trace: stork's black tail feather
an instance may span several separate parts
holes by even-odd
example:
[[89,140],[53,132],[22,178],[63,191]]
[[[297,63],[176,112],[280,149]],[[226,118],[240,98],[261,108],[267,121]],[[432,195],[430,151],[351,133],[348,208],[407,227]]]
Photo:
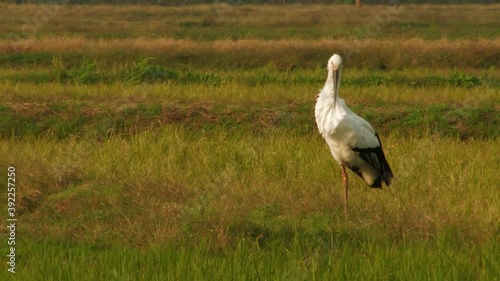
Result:
[[[370,187],[375,188],[382,188],[382,182],[383,180],[388,187],[391,183],[391,179],[393,178],[393,174],[391,169],[386,159],[383,151],[381,142],[377,134],[375,134],[381,146],[369,148],[353,148],[353,152],[354,151],[358,152],[360,157],[367,162],[374,168],[379,171],[379,176]],[[362,177],[361,173],[357,167],[348,167],[359,176]]]

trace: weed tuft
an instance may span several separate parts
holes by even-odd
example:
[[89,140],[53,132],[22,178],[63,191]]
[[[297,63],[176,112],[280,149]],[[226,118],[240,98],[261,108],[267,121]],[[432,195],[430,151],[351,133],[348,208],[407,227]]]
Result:
[[61,82],[67,79],[68,77],[64,64],[60,55],[58,56],[53,56],[52,59],[52,72],[57,82]]
[[89,59],[85,58],[79,67],[72,69],[67,72],[68,77],[76,84],[93,84],[97,83],[100,79],[100,75],[97,73],[96,68],[97,62]]
[[480,85],[480,81],[478,77],[471,75],[468,74],[464,72],[459,72],[456,70],[454,70],[451,75],[449,80],[450,84],[451,84],[457,87],[464,87],[468,88],[475,87]]
[[96,71],[97,61],[95,60],[91,60],[85,57],[80,65],[80,66],[68,70],[64,64],[61,56],[53,56],[52,61],[52,74],[56,82],[62,83],[70,81],[76,84],[95,84],[101,80],[101,75]]
[[154,64],[151,63],[154,58],[150,57],[147,57],[142,59],[137,62],[133,62],[132,67],[126,71],[126,80],[133,83],[150,82],[162,82],[171,80],[175,80],[178,78],[178,74],[176,71],[168,69],[160,65]]
[[214,86],[219,86],[223,84],[224,80],[218,74],[212,73],[198,73],[194,72],[189,69],[186,73],[185,75],[180,78],[180,81],[186,84],[194,83],[205,84],[203,85]]

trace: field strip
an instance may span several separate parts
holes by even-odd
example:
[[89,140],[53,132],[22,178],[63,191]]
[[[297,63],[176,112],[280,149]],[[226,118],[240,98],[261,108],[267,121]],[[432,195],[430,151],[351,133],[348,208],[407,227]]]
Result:
[[199,41],[188,39],[156,38],[141,37],[137,38],[114,39],[96,39],[80,37],[46,37],[42,38],[31,38],[15,40],[0,39],[0,52],[5,53],[16,51],[76,51],[86,49],[104,49],[127,48],[140,49],[145,51],[162,50],[192,51],[210,49],[216,52],[223,52],[250,49],[279,50],[283,48],[288,49],[300,49],[335,48],[339,49],[354,48],[360,49],[381,48],[396,48],[413,49],[417,51],[430,52],[445,50],[453,51],[472,50],[490,50],[497,54],[500,47],[500,39],[464,40],[437,40],[429,41],[417,38],[412,39],[380,40],[371,39],[361,40],[343,40],[325,39],[317,40],[289,39],[271,40],[251,39],[229,40]]

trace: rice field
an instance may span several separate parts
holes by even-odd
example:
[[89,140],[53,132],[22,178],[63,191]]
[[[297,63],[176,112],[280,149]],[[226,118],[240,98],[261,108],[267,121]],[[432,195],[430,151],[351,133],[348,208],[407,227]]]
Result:
[[[313,5],[224,5],[220,4],[172,7],[140,6],[0,5],[0,174],[2,202],[0,240],[0,280],[500,280],[500,199],[498,190],[500,76],[499,5],[436,6],[430,5],[373,6]],[[372,190],[350,173],[350,215],[345,218],[340,170],[317,130],[313,113],[316,95],[325,82],[327,60],[335,51],[346,59],[340,93],[350,107],[374,126],[381,138],[389,162],[395,174],[393,185],[382,190]],[[9,207],[15,207],[15,240],[9,219]],[[15,245],[15,274],[9,263]],[[8,203],[15,186],[15,206]]]

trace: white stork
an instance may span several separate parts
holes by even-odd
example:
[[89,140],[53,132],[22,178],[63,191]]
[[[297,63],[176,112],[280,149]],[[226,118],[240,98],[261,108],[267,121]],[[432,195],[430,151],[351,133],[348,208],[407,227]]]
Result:
[[329,60],[327,65],[328,73],[327,79],[325,85],[318,96],[315,108],[315,115],[316,121],[319,131],[326,141],[330,148],[332,154],[336,161],[340,164],[342,171],[342,176],[345,193],[345,211],[347,215],[348,199],[348,179],[346,171],[346,166],[352,171],[362,178],[371,188],[382,188],[382,181],[387,185],[390,185],[393,174],[385,157],[380,140],[377,134],[370,124],[350,110],[345,103],[343,99],[339,98],[339,91],[342,68],[342,58],[335,53]]

